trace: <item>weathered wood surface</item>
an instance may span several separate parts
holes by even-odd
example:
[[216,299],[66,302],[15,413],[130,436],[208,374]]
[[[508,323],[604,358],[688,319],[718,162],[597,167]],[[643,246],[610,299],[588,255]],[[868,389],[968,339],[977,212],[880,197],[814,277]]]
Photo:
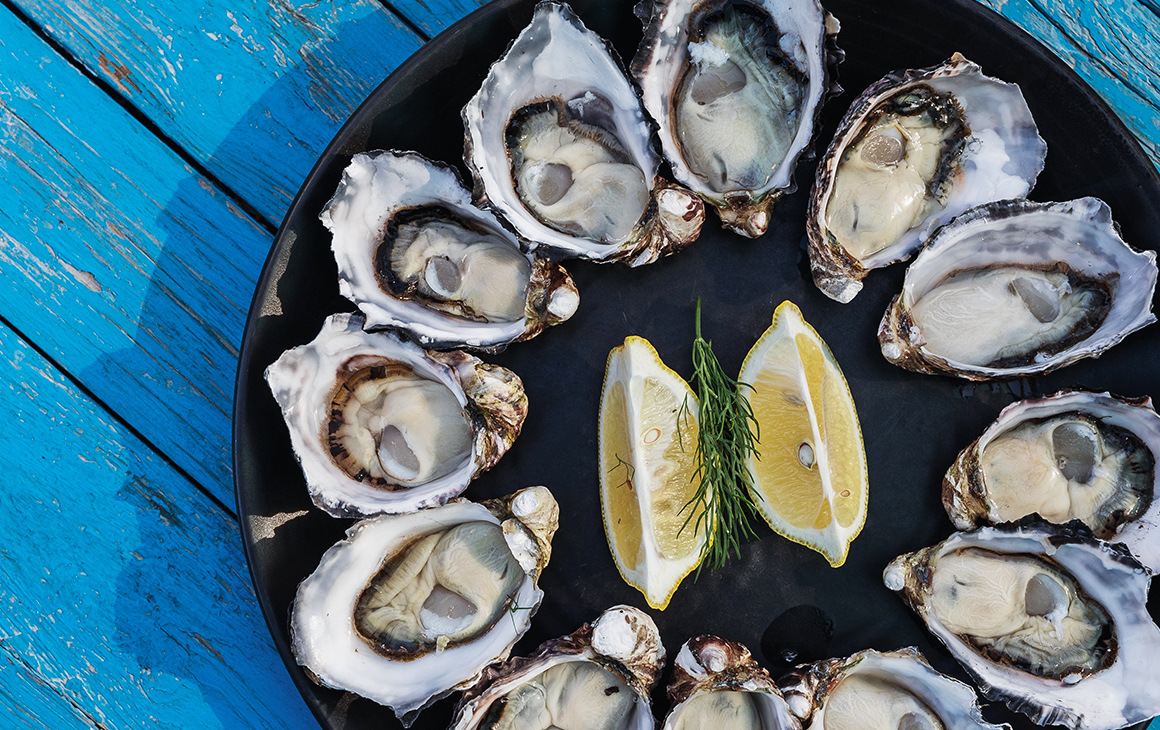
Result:
[[0,726],[7,728],[302,728],[314,723],[275,654],[251,588],[236,522],[78,390],[11,330],[0,325],[0,364],[6,373],[0,388],[0,408],[6,424],[0,437],[0,608]]
[[[232,505],[229,454],[230,397],[245,310],[275,225],[318,154],[363,97],[422,42],[399,18],[373,0],[169,3],[9,0],[36,30],[27,28],[7,5],[0,5],[0,261],[7,285],[0,296],[0,313],[111,410],[88,399],[9,330],[0,326],[0,350],[6,363],[0,394],[10,424],[2,449],[0,500],[10,517],[0,533],[0,597],[6,609],[0,636],[0,725],[19,727],[291,727],[312,725],[270,646],[245,574],[235,525],[198,488]],[[1109,101],[1160,164],[1160,11],[1152,0],[982,0],[1052,47]],[[392,0],[390,6],[424,35],[434,35],[477,5],[473,0]],[[38,31],[59,44],[64,56],[35,36]],[[73,67],[73,62],[103,82],[111,94]],[[165,463],[167,458],[192,477],[192,483]],[[138,431],[149,443],[136,439],[119,421]]]

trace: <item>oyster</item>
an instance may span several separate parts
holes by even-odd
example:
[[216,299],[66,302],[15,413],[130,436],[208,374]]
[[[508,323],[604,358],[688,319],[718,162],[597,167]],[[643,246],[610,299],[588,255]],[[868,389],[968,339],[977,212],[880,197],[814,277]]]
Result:
[[318,336],[309,344],[289,350],[266,369],[266,379],[281,409],[314,504],[337,518],[403,512],[443,503],[462,492],[475,476],[494,465],[516,439],[528,409],[521,379],[509,370],[483,362],[461,351],[429,352],[390,333],[365,333],[361,315],[339,314],[327,318]]
[[451,730],[548,730],[552,728],[594,730],[653,730],[654,722],[648,699],[663,666],[666,654],[655,625],[645,613],[628,606],[614,606],[570,635],[542,644],[531,657],[514,659],[487,668],[477,684],[465,691],[457,708]]
[[937,227],[974,206],[998,200],[1026,197],[1043,167],[1047,149],[1018,86],[983,75],[979,66],[957,53],[948,62],[932,68],[893,72],[869,87],[853,104],[840,124],[836,136],[819,163],[807,221],[810,260],[815,283],[829,297],[846,304],[857,294],[868,271],[908,258]]
[[317,569],[299,585],[291,614],[292,651],[314,681],[328,687],[351,691],[387,706],[409,727],[419,711],[444,695],[472,683],[489,663],[507,658],[514,643],[526,632],[543,596],[536,582],[551,553],[550,542],[557,527],[558,506],[545,487],[531,487],[502,498],[479,504],[459,499],[440,507],[402,515],[383,515],[352,525],[345,539],[326,551]]
[[586,27],[565,4],[547,1],[537,4],[533,19],[489,72],[483,86],[462,110],[467,133],[465,157],[486,203],[497,208],[524,238],[567,256],[642,265],[683,248],[697,238],[705,214],[700,198],[659,178],[657,171],[659,161],[650,146],[650,128],[636,95],[605,42]]
[[345,171],[337,191],[320,218],[333,234],[332,248],[338,265],[341,294],[355,302],[365,315],[367,328],[398,327],[412,332],[426,346],[488,348],[530,338],[546,327],[569,319],[579,304],[578,292],[568,273],[557,264],[523,253],[517,239],[489,212],[475,207],[454,170],[411,152],[380,151],[356,154]]
[[745,646],[709,635],[702,635],[691,639],[684,644],[676,656],[673,681],[667,690],[671,707],[661,730],[800,730],[800,724],[790,711],[767,671],[759,666]]
[[632,65],[645,107],[658,123],[661,148],[677,179],[715,206],[725,226],[745,236],[758,237],[768,228],[772,204],[795,189],[793,174],[798,160],[810,147],[825,96],[841,91],[832,80],[841,55],[834,43],[839,24],[814,0],[784,4],[769,0],[655,0],[640,7],[646,22],[644,38]]
[[833,659],[802,666],[778,680],[778,685],[793,713],[803,721],[805,727],[820,730],[1010,730],[1008,725],[995,726],[984,721],[973,688],[934,670],[916,648],[909,647],[891,652],[863,651],[842,659]]
[[1045,373],[1085,357],[1097,357],[1132,332],[1156,320],[1150,309],[1157,278],[1155,251],[1137,252],[1120,238],[1107,205],[1094,197],[1058,203],[1034,203],[1023,200],[999,201],[974,208],[938,230],[906,271],[902,293],[893,299],[877,332],[883,355],[898,366],[924,373],[947,373],[974,380]]
[[1056,524],[1079,518],[1100,539],[1125,543],[1133,554],[1153,571],[1160,570],[1160,504],[1156,497],[1156,460],[1160,450],[1160,419],[1148,398],[1130,399],[1106,393],[1072,390],[1010,404],[978,440],[962,451],[943,479],[943,504],[958,530],[1012,521],[1034,513]]
[[899,557],[886,568],[883,579],[889,589],[897,591],[971,675],[987,698],[1001,699],[1039,724],[1062,724],[1074,729],[1113,730],[1160,715],[1160,631],[1150,618],[1146,605],[1150,574],[1121,547],[1097,541],[1078,520],[1059,527],[1031,517],[1019,523],[984,528],[972,533],[957,533],[939,545]]

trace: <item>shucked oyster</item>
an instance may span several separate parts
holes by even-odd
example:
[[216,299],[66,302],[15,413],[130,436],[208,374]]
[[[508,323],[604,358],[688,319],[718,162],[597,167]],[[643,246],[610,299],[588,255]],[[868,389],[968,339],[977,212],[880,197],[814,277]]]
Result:
[[340,292],[357,304],[366,317],[367,328],[398,327],[414,333],[424,345],[486,348],[530,338],[546,327],[568,319],[578,307],[578,292],[564,268],[523,252],[518,241],[491,213],[473,206],[454,169],[427,160],[414,153],[382,151],[356,154],[344,172],[340,186],[320,217],[333,234],[332,248],[338,265]]
[[628,606],[614,606],[570,635],[542,644],[531,657],[514,659],[486,668],[480,681],[463,694],[451,730],[653,730],[654,722],[648,699],[664,664],[665,652],[655,625],[645,613]]
[[677,179],[715,206],[725,226],[745,236],[758,237],[768,228],[770,208],[781,196],[794,190],[793,172],[799,158],[810,147],[824,97],[839,90],[831,78],[841,55],[834,42],[838,24],[815,0],[791,3],[768,0],[656,0],[642,4],[646,25],[644,38],[632,65],[645,107],[658,123],[661,148]]
[[933,669],[917,649],[911,647],[885,653],[867,650],[843,659],[833,659],[801,666],[777,682],[790,708],[809,730],[1009,730],[1009,725],[995,726],[984,721],[974,691],[966,685]]
[[853,103],[819,164],[807,220],[811,266],[817,287],[832,298],[845,304],[857,294],[868,271],[908,258],[937,227],[970,208],[991,201],[1026,197],[1043,167],[1047,151],[1019,87],[982,75],[980,67],[957,53],[948,62],[934,68],[893,72],[871,86]]
[[673,680],[668,689],[671,707],[661,730],[799,730],[800,724],[792,714],[767,671],[759,666],[745,646],[710,635],[702,635],[691,639],[684,644],[676,656]]
[[1134,555],[1154,571],[1160,570],[1160,500],[1156,500],[1156,461],[1160,451],[1160,419],[1148,398],[1128,399],[1109,394],[1074,390],[1014,403],[1005,408],[981,437],[961,452],[943,480],[943,505],[959,530],[1015,520],[1034,513],[1056,524],[1079,518],[1101,539],[1125,543]]
[[474,681],[488,663],[505,659],[516,641],[526,632],[543,596],[536,583],[550,556],[550,541],[557,527],[558,506],[548,489],[533,486],[504,498],[478,504],[459,499],[440,507],[402,515],[384,515],[357,523],[348,530],[346,538],[327,551],[316,570],[299,585],[291,616],[292,649],[298,661],[319,684],[353,692],[392,708],[407,726],[419,711],[437,699]]
[[1157,278],[1155,251],[1137,252],[1120,238],[1107,205],[1094,197],[1059,203],[1034,203],[1022,200],[1001,201],[974,208],[938,230],[907,270],[902,293],[894,298],[877,332],[884,357],[898,366],[926,373],[949,373],[975,381],[1049,372],[1082,358],[1098,356],[1134,331],[1156,320],[1150,309]]
[[1001,700],[1041,724],[1063,724],[1075,730],[1113,730],[1160,715],[1160,632],[1145,607],[1151,574],[1119,546],[1098,542],[1078,521],[1060,527],[1031,518],[1022,522],[957,534],[940,544],[893,560],[884,573],[885,586],[901,593],[903,598],[973,677],[986,697]]
[[657,174],[658,161],[650,146],[650,129],[638,98],[603,39],[587,29],[566,5],[548,1],[538,4],[533,18],[501,59],[492,66],[482,87],[462,111],[467,132],[465,157],[487,204],[496,207],[525,239],[569,256],[642,265],[683,248],[698,237],[704,214],[702,201],[696,196],[661,179]]
[[528,408],[521,380],[508,369],[486,364],[462,351],[429,352],[390,333],[365,333],[360,315],[340,314],[329,317],[313,342],[287,351],[266,370],[266,378],[282,412],[314,503],[334,516],[347,517],[408,511],[442,503],[461,493],[477,474],[493,466],[517,437]]

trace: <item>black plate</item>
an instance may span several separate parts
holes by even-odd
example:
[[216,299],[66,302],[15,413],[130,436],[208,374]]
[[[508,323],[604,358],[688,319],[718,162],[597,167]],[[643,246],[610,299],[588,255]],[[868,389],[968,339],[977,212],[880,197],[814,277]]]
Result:
[[[596,456],[598,400],[607,352],[632,333],[649,338],[670,366],[688,377],[695,297],[704,299],[704,328],[725,368],[734,373],[782,300],[793,299],[831,347],[849,380],[863,427],[871,484],[868,520],[844,567],[832,570],[818,554],[782,539],[765,527],[727,568],[684,583],[665,612],[652,611],[671,655],[691,635],[710,632],[747,644],[776,677],[785,666],[779,646],[762,648],[762,636],[775,617],[795,605],[818,606],[833,622],[832,641],[811,651],[840,657],[870,647],[882,650],[917,645],[937,668],[965,680],[959,666],[880,579],[891,558],[945,539],[953,530],[938,500],[941,476],[957,454],[1013,399],[1078,383],[1128,395],[1156,394],[1160,326],[1135,334],[1098,361],[1088,360],[1050,376],[985,386],[911,373],[889,365],[879,353],[875,331],[890,297],[901,288],[903,266],[874,273],[855,302],[841,306],[822,295],[809,280],[803,221],[815,165],[806,161],[798,169],[799,190],[776,207],[768,234],[755,242],[722,232],[712,213],[699,241],[679,255],[640,269],[573,262],[567,264],[581,291],[581,307],[571,321],[487,359],[515,370],[525,382],[532,410],[511,452],[466,490],[468,499],[491,498],[531,484],[549,485],[561,505],[561,526],[541,582],[547,598],[515,655],[572,630],[616,602],[646,607],[641,595],[621,581],[606,545],[600,517]],[[312,508],[277,406],[261,374],[284,350],[311,341],[327,315],[354,307],[339,295],[328,235],[317,218],[353,153],[380,148],[410,149],[462,166],[461,107],[478,88],[488,68],[531,17],[532,1],[496,0],[427,44],[375,91],[335,138],[299,192],[270,252],[247,322],[236,392],[234,437],[236,484],[247,554],[260,603],[282,657],[308,704],[325,728],[399,727],[391,712],[373,702],[312,684],[288,649],[288,611],[297,585],[350,524]],[[935,65],[959,50],[991,75],[1020,84],[1049,146],[1048,161],[1031,198],[1045,201],[1095,195],[1109,202],[1127,240],[1139,248],[1158,248],[1160,238],[1160,179],[1134,139],[1105,103],[1052,53],[998,15],[969,0],[830,0],[826,5],[843,23],[838,42],[848,55],[839,75],[846,92],[826,105],[819,146],[827,145],[841,116],[858,92],[892,69]],[[624,59],[631,59],[642,32],[628,2],[579,0],[573,4],[588,26],[611,40]],[[309,510],[257,541],[248,518]],[[423,713],[415,728],[446,728],[455,700],[444,700]],[[986,717],[1027,729],[1033,725],[999,705],[987,708]],[[658,690],[653,707],[660,717],[668,707]]]

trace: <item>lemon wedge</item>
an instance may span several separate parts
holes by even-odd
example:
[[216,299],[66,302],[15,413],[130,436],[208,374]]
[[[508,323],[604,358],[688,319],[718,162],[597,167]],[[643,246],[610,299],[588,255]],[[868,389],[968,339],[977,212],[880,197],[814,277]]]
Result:
[[651,608],[664,610],[683,578],[699,565],[706,540],[704,526],[695,524],[704,508],[699,505],[686,507],[698,491],[694,480],[698,429],[698,400],[688,384],[662,362],[657,352],[647,340],[632,335],[609,353],[600,407],[599,443],[600,493],[606,536],[617,567],[625,581],[642,592]]
[[739,380],[753,387],[745,390],[760,430],[759,457],[749,459],[757,507],[773,530],[791,540],[820,552],[834,568],[844,564],[850,544],[864,526],[867,511],[868,479],[862,436],[852,395],[833,354],[793,303],[785,300],[775,311],[771,327],[760,337],[743,362]]

